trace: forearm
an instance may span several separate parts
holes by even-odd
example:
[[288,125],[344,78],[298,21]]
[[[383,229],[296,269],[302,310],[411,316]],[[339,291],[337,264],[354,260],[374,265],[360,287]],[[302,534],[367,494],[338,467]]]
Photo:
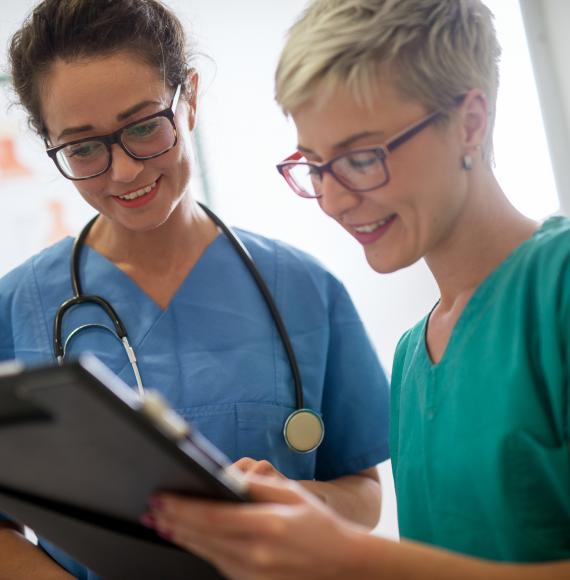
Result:
[[371,468],[358,474],[342,477],[329,481],[299,481],[303,487],[318,497],[327,505],[337,513],[346,519],[365,527],[371,529],[378,523],[381,509],[381,486],[376,468]]
[[501,563],[477,559],[416,543],[405,541],[399,543],[355,531],[352,542],[354,549],[350,551],[351,557],[350,569],[354,576],[365,580],[372,580],[389,578],[393,580],[458,580],[515,580],[567,580],[570,576],[570,561],[524,564]]
[[0,580],[28,580],[32,578],[36,580],[71,580],[72,576],[61,568],[39,549],[30,542],[18,531],[4,525],[0,525]]

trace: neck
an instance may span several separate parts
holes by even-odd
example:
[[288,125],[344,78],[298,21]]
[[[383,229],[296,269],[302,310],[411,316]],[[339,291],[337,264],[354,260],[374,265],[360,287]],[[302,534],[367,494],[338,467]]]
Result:
[[176,269],[189,262],[194,262],[210,243],[214,240],[218,233],[216,226],[212,223],[198,204],[190,200],[182,200],[164,224],[147,231],[132,231],[102,216],[97,220],[87,238],[87,244],[125,270],[141,270],[146,272],[163,273]]
[[537,223],[524,216],[510,204],[491,172],[486,169],[481,169],[470,176],[470,188],[466,203],[447,235],[426,256],[426,262],[433,274],[439,287],[441,298],[440,307],[444,309],[452,308],[457,302],[469,297],[488,275],[493,271],[523,242],[531,236],[538,227]]

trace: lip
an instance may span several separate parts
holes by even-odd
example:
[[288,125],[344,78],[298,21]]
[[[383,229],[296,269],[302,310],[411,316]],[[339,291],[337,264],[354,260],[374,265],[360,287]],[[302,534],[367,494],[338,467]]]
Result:
[[[157,194],[160,186],[161,178],[160,176],[156,181],[155,185],[151,191],[133,200],[128,200],[122,199],[117,196],[112,196],[115,201],[120,205],[126,208],[132,209],[141,207],[146,205],[152,201]],[[140,188],[135,189],[130,192],[125,192],[120,195],[126,195],[142,188],[138,187]]]
[[386,234],[390,227],[395,221],[398,217],[397,214],[393,214],[388,220],[385,224],[380,227],[372,232],[366,233],[357,232],[353,227],[361,227],[357,225],[350,226],[349,230],[353,237],[363,245],[367,245],[371,244],[375,242]]

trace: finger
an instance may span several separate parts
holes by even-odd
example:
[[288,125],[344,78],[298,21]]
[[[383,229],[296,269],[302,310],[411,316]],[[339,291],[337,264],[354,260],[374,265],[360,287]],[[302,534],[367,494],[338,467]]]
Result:
[[255,577],[264,578],[275,578],[277,570],[284,571],[292,559],[290,554],[276,546],[263,540],[250,541],[241,539],[227,540],[222,541],[186,532],[183,529],[179,535],[174,534],[172,540],[182,547],[214,564],[219,569],[225,571],[229,577],[250,578]]
[[249,473],[261,475],[276,475],[281,473],[268,461],[264,460],[253,463],[250,467],[248,471]]
[[250,470],[252,466],[254,466],[257,462],[253,459],[249,457],[243,457],[237,461],[232,464],[231,468],[236,468],[242,472],[246,472]]
[[298,504],[308,500],[309,496],[299,484],[286,478],[258,477],[252,476],[246,478],[250,497],[256,502],[273,503],[277,504],[292,505]]
[[307,500],[307,495],[300,486],[291,481],[264,477],[252,477],[248,479],[251,496],[255,503],[243,503],[217,502],[167,494],[160,494],[151,500],[150,525],[153,519],[165,523],[179,523],[196,532],[219,534],[249,533],[254,535],[260,533],[276,533],[282,529],[289,514],[290,507]]
[[186,505],[181,505],[177,509],[172,502],[170,507],[163,511],[153,510],[150,515],[151,521],[145,522],[154,527],[172,528],[171,527],[184,528],[190,532],[221,538],[228,537],[255,537],[272,536],[281,534],[291,516],[286,512],[294,509],[289,506],[261,504],[238,505],[229,509],[220,509],[216,506],[201,506],[197,509]]

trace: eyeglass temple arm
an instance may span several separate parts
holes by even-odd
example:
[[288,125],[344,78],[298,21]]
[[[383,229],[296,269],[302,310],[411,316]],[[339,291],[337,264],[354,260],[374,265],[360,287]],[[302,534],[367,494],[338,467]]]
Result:
[[390,152],[392,151],[402,144],[407,141],[420,132],[426,127],[432,123],[439,117],[443,115],[442,111],[437,111],[427,117],[424,121],[420,123],[412,129],[405,129],[402,133],[397,135],[389,141],[386,145],[386,149]]

